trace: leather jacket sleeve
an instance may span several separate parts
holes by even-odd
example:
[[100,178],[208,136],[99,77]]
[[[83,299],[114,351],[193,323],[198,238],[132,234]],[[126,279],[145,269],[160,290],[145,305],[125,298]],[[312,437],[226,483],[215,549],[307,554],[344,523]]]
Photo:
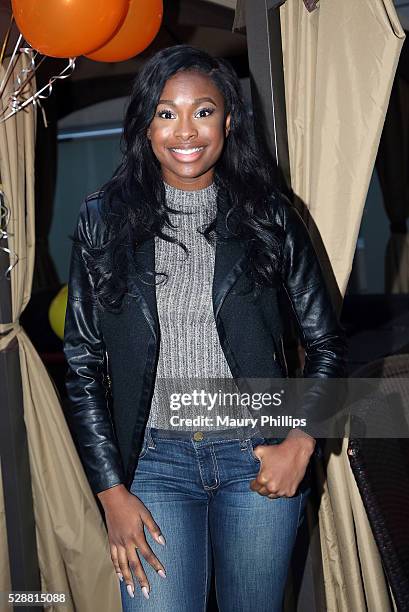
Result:
[[[303,376],[307,378],[336,378],[345,379],[347,375],[347,345],[346,336],[335,312],[322,270],[307,228],[298,211],[285,199],[279,209],[280,219],[284,232],[284,240],[282,256],[282,284],[287,295],[299,330],[300,339],[305,350],[305,363]],[[308,395],[300,413],[307,418],[307,426],[303,429],[309,434],[308,422],[312,423],[314,418],[318,418],[324,406],[326,413],[325,418],[334,414],[340,406],[334,398],[334,385],[317,382]],[[342,391],[342,381],[337,388]],[[342,392],[337,399],[342,402]]]
[[64,344],[64,351],[68,366],[65,382],[68,396],[68,402],[64,409],[66,418],[92,490],[96,493],[121,483],[125,483],[124,471],[113,428],[108,402],[108,391],[105,385],[105,349],[99,323],[98,310],[91,277],[87,265],[87,253],[85,248],[93,247],[91,236],[88,204],[86,200],[81,206],[72,249],[68,289],[68,300],[65,323]]

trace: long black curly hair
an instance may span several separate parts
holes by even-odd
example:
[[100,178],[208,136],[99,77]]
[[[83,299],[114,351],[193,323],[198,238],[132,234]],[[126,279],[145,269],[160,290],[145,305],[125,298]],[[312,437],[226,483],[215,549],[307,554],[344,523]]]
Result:
[[[148,60],[135,78],[125,116],[121,148],[123,156],[120,164],[109,181],[100,189],[101,211],[104,222],[109,229],[109,240],[99,249],[88,249],[88,265],[93,275],[95,294],[101,306],[112,311],[120,309],[127,286],[127,275],[134,251],[141,243],[154,236],[179,244],[186,251],[186,246],[162,232],[165,226],[172,227],[167,212],[175,212],[166,204],[164,184],[160,165],[152,150],[146,131],[154,117],[161,94],[168,79],[180,71],[198,71],[207,75],[219,89],[225,101],[225,119],[231,113],[230,131],[214,170],[214,181],[220,197],[227,198],[228,206],[226,225],[234,220],[235,234],[230,239],[244,238],[248,247],[248,273],[252,280],[252,287],[255,294],[265,285],[273,286],[280,263],[280,236],[274,222],[274,203],[281,194],[277,187],[274,161],[255,139],[237,75],[228,61],[213,57],[200,49],[187,45],[176,45],[159,51]],[[202,233],[209,242],[218,234],[215,219]],[[146,271],[140,270],[141,278],[147,283]],[[154,275],[163,273],[155,270]]]

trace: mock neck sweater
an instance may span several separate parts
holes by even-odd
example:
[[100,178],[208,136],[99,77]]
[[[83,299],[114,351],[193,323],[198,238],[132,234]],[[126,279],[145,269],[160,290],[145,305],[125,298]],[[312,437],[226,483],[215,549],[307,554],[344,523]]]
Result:
[[[165,183],[166,203],[178,213],[169,213],[170,221],[177,227],[173,228],[165,227],[163,231],[182,242],[188,248],[188,254],[177,244],[155,237],[155,268],[157,272],[167,272],[168,278],[156,285],[156,295],[160,332],[160,342],[156,378],[150,413],[147,425],[154,428],[173,430],[220,430],[229,428],[224,424],[217,424],[216,414],[227,414],[217,407],[210,413],[208,408],[198,405],[183,406],[179,408],[171,407],[170,398],[172,394],[191,393],[193,389],[213,391],[227,388],[210,384],[209,379],[229,379],[229,391],[238,387],[232,385],[233,377],[220,344],[214,316],[212,298],[212,287],[215,258],[215,245],[209,243],[200,233],[217,215],[217,188],[214,183],[203,189],[191,191],[178,189]],[[178,419],[171,421],[171,417],[181,417],[191,419],[203,415],[214,420],[190,425]],[[235,406],[229,413],[236,417],[249,417],[249,412],[245,407]],[[156,282],[165,278],[158,275]]]

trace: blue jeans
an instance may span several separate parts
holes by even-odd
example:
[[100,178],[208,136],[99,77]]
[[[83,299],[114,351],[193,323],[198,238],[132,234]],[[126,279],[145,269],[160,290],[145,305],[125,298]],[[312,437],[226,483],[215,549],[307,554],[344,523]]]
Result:
[[124,581],[120,584],[123,612],[151,611],[160,612],[205,612],[209,592],[212,567],[215,574],[216,596],[220,612],[248,612],[251,608],[261,612],[278,612],[282,610],[283,593],[298,526],[301,522],[307,497],[310,491],[310,465],[294,497],[270,499],[251,490],[249,485],[259,472],[260,461],[252,451],[256,445],[280,443],[279,439],[266,439],[253,430],[237,430],[203,432],[203,439],[196,441],[192,432],[170,431],[151,428],[145,431],[144,442],[130,490],[146,505],[165,537],[166,547],[156,543],[145,528],[146,538],[153,551],[164,565],[167,577],[162,579],[140,554],[139,556],[150,584],[150,599],[144,598],[137,580],[135,580],[135,598],[129,598]]

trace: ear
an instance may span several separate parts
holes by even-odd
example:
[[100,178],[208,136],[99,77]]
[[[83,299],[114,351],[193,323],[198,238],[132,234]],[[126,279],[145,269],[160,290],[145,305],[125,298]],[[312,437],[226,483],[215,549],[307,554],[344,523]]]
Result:
[[230,113],[229,113],[226,118],[225,123],[225,133],[226,137],[227,137],[230,131],[231,115]]
[[150,141],[151,137],[151,130],[149,127],[147,130],[147,137]]

